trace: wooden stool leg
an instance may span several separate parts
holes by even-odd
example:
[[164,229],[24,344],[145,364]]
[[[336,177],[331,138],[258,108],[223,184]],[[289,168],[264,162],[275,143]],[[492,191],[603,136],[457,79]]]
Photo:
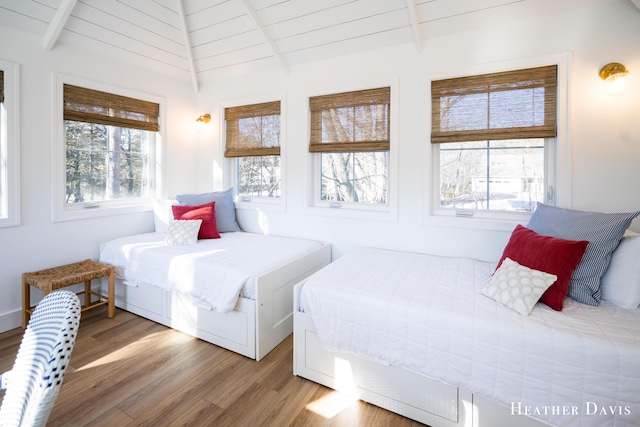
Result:
[[115,315],[115,278],[114,269],[112,268],[110,273],[108,277],[108,318],[113,318]]
[[26,330],[30,317],[30,313],[27,311],[30,310],[30,286],[26,280],[25,273],[22,276],[22,304],[23,308],[22,319],[22,328]]
[[84,290],[85,300],[84,298],[85,303],[85,307],[89,307],[91,304],[91,280],[87,280],[83,283],[85,283]]

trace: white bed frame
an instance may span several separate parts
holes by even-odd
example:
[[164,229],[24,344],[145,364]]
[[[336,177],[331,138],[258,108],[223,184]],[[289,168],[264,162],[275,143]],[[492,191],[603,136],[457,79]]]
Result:
[[542,427],[546,424],[523,415],[511,415],[511,409],[474,395],[464,390],[424,376],[397,366],[384,365],[352,354],[327,351],[321,346],[310,315],[300,311],[299,306],[300,291],[304,282],[294,285],[294,375],[305,378],[333,389],[433,427],[512,427]]
[[331,262],[331,244],[325,243],[320,248],[281,267],[259,276],[256,280],[256,300],[240,297],[233,311],[223,314],[214,311],[209,307],[185,295],[144,283],[136,283],[116,279],[115,288],[116,297],[115,304],[120,308],[253,359],[260,360],[293,332],[293,286],[313,273]]

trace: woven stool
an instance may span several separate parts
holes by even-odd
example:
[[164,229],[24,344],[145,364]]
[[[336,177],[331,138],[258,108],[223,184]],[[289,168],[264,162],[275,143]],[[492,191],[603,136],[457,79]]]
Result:
[[[85,303],[81,311],[83,311],[103,305],[108,303],[108,317],[112,319],[115,315],[114,280],[114,267],[110,265],[88,259],[83,261],[39,271],[22,274],[23,298],[23,330],[27,326],[31,314],[34,308],[30,304],[30,285],[43,291],[45,296],[55,290],[84,282],[85,290],[76,294],[78,295],[85,294]],[[91,280],[108,276],[108,296],[91,291]],[[101,299],[92,303],[91,295],[97,296]]]

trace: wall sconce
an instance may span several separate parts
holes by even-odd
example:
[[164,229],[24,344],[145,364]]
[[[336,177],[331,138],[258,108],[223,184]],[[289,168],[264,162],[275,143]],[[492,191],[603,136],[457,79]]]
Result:
[[604,80],[604,91],[609,95],[619,95],[625,93],[627,88],[627,79],[628,71],[623,64],[613,62],[607,64],[601,68],[599,75],[602,80]]
[[211,119],[210,113],[209,115],[208,113],[198,117],[196,120],[197,123],[202,125],[210,123]]

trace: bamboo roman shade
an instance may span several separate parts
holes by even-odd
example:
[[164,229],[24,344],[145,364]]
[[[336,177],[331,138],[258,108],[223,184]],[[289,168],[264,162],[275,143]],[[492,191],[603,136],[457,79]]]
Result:
[[65,84],[64,89],[64,119],[68,120],[151,131],[159,131],[159,104],[127,97]]
[[313,97],[309,99],[310,115],[310,152],[342,152],[365,151],[388,151],[390,146],[390,87],[380,88]]
[[280,126],[281,104],[280,101],[225,108],[226,138],[225,157],[235,157],[280,155]]
[[556,136],[556,110],[557,66],[549,66],[497,73],[442,80],[432,81],[432,126],[431,143],[438,143],[529,138],[551,138]]

